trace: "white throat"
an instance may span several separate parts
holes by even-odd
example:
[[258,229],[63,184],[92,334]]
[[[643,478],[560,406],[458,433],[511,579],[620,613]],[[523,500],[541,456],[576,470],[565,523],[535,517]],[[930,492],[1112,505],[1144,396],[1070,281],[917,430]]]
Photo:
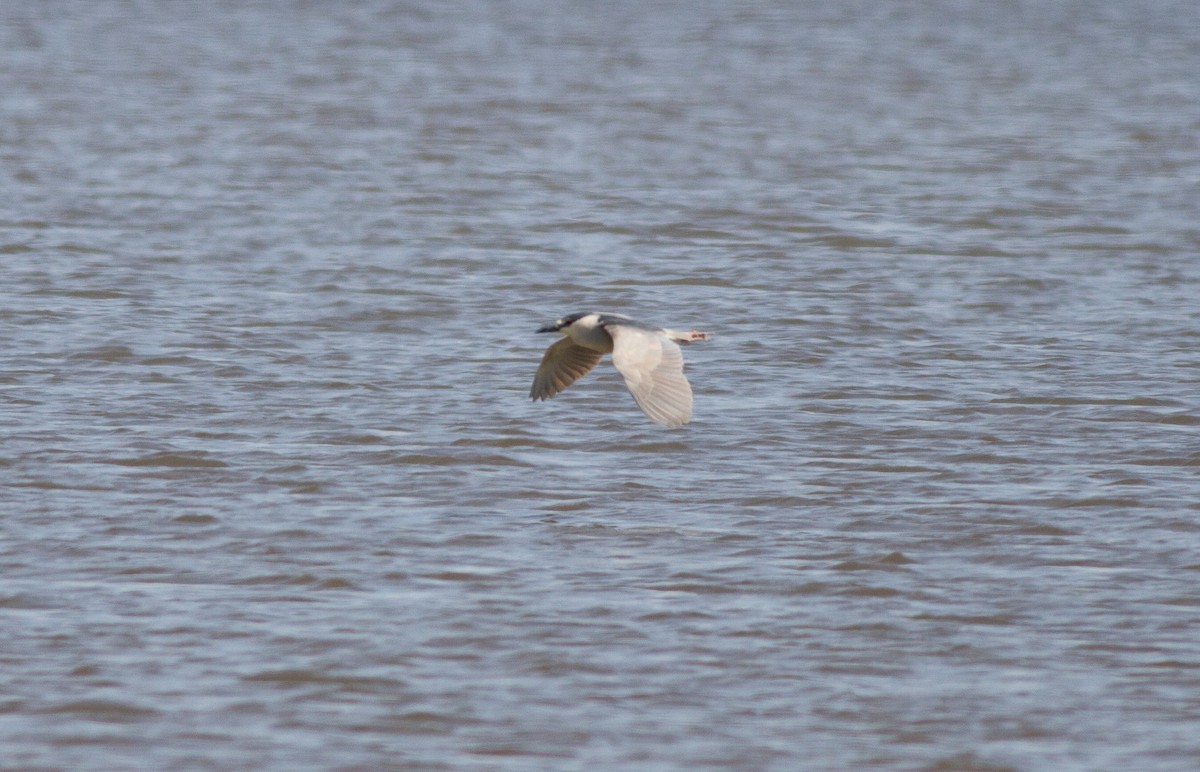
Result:
[[598,313],[592,313],[580,318],[561,331],[574,342],[581,346],[595,350],[607,352],[612,350],[612,338],[599,323],[600,317]]

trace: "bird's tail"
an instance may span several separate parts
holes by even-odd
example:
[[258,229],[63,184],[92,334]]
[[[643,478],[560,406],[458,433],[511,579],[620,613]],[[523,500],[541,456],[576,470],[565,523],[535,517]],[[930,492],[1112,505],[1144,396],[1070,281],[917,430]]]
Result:
[[711,333],[694,330],[683,332],[669,330],[664,330],[667,337],[672,340],[679,343],[687,343],[710,340],[713,336]]

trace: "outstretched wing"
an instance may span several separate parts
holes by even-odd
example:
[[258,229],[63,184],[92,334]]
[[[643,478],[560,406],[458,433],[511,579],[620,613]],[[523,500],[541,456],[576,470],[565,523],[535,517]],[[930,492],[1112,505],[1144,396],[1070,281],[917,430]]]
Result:
[[564,337],[547,348],[538,369],[530,393],[531,400],[545,400],[559,393],[595,367],[602,355],[601,353],[575,344],[570,338]]
[[692,409],[692,394],[690,386],[684,375],[682,351],[678,345],[657,331],[619,324],[605,327],[614,340],[613,363],[622,375],[629,390],[640,408],[651,420],[669,427],[677,427],[690,421]]

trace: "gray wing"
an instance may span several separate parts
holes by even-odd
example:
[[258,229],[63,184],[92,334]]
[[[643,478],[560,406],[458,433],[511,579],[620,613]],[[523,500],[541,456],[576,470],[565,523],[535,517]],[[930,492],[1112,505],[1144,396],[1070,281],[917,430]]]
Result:
[[548,347],[543,357],[535,376],[529,397],[534,400],[545,400],[559,393],[596,366],[602,353],[574,344],[570,338],[565,337]]
[[640,408],[651,420],[669,427],[677,427],[690,421],[692,409],[692,394],[690,386],[683,373],[683,359],[680,347],[657,331],[624,325],[611,325],[606,328],[614,340],[613,363],[622,375],[629,390]]

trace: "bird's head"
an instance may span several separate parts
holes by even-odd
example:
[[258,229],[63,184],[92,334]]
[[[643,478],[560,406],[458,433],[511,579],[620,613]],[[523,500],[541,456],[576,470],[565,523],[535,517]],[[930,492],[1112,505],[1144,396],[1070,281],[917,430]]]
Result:
[[579,320],[590,315],[588,312],[572,314],[557,320],[551,324],[545,325],[537,330],[538,333],[545,333],[562,332],[566,335],[566,330]]

